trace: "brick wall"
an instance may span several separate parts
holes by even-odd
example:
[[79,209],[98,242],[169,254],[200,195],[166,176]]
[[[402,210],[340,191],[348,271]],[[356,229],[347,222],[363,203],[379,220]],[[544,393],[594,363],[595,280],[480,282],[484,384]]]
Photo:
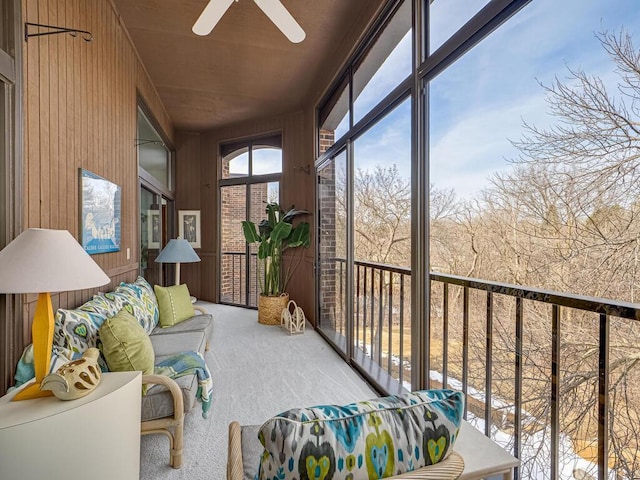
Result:
[[[344,285],[344,282],[339,282],[338,265],[335,260],[337,254],[336,245],[337,226],[336,213],[336,186],[335,165],[332,161],[319,172],[318,189],[320,240],[319,248],[320,286],[319,298],[320,306],[320,315],[319,322],[320,326],[342,332],[344,328],[343,296],[339,289],[339,284]],[[320,155],[334,144],[334,131],[321,130],[319,141]]]

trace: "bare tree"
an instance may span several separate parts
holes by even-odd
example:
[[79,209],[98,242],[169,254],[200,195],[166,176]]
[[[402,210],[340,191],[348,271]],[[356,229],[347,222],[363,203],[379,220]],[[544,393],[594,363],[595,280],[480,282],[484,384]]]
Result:
[[[513,143],[520,153],[509,172],[494,175],[475,220],[479,226],[465,240],[470,249],[491,255],[493,262],[475,261],[477,273],[484,279],[499,276],[502,281],[634,302],[637,298],[640,225],[640,53],[634,46],[630,35],[623,31],[618,34],[601,33],[597,36],[613,61],[618,78],[618,87],[612,91],[602,80],[581,70],[569,69],[569,80],[556,80],[544,88],[550,112],[556,119],[554,126],[542,128],[525,122],[523,138]],[[562,364],[565,375],[561,382],[563,430],[577,445],[576,450],[586,450],[597,431],[598,339],[593,317],[574,310],[565,310],[562,325]],[[640,442],[640,397],[629,394],[640,392],[640,380],[637,369],[640,350],[636,340],[640,331],[636,323],[612,318],[610,414],[612,421],[609,432],[618,478],[635,478],[640,468],[636,455]],[[546,431],[549,415],[549,372],[543,371],[550,355],[548,312],[534,306],[527,314],[527,330],[537,337],[535,341],[525,342],[525,357],[529,363],[527,413],[540,420]],[[510,348],[506,347],[494,361],[494,370],[511,369]],[[508,347],[513,337],[511,329],[498,325],[498,344]],[[503,374],[497,373],[506,380],[495,387],[507,396],[511,387]]]

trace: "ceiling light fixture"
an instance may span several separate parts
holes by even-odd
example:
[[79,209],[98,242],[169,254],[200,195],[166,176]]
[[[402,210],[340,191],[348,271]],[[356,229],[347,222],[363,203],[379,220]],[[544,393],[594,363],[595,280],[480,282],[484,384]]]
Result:
[[[304,40],[306,35],[304,31],[294,18],[279,0],[253,0],[256,4],[265,14],[282,32],[292,43],[299,43]],[[204,36],[208,35],[219,21],[235,0],[210,0],[191,29],[196,35]]]

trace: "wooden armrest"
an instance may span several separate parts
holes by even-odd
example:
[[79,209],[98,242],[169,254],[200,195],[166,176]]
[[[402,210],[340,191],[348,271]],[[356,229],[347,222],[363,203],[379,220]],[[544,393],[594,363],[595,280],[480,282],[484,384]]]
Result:
[[200,312],[202,314],[209,314],[209,312],[202,307],[197,305],[193,305],[193,309],[196,311]]
[[241,427],[239,423],[234,421],[229,424],[229,432],[227,470],[227,480],[243,480],[244,475],[243,466],[241,436]]
[[173,417],[167,417],[151,420],[141,421],[141,434],[155,434],[157,433],[166,435],[169,440],[170,450],[170,463],[173,468],[180,468],[182,464],[183,446],[184,407],[182,390],[174,380],[164,375],[142,375],[142,384],[157,384],[165,386],[170,392],[173,398],[174,408]]
[[172,379],[164,375],[159,375],[151,374],[142,376],[142,384],[157,384],[165,386],[170,391],[173,398],[174,406],[174,418],[179,418],[184,416],[184,404],[182,391],[178,384]]
[[464,460],[457,452],[451,452],[451,454],[443,461],[434,465],[423,467],[410,472],[391,477],[387,480],[455,480],[463,473],[464,467]]

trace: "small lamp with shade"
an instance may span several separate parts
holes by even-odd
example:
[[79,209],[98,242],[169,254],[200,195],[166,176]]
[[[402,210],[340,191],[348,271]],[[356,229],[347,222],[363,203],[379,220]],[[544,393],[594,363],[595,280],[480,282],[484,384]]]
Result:
[[30,228],[21,233],[0,252],[0,293],[13,294],[39,293],[32,326],[32,331],[34,358],[35,382],[28,385],[14,396],[12,400],[23,400],[53,395],[50,390],[40,390],[40,385],[50,369],[54,327],[54,319],[50,293],[94,288],[109,283],[110,279],[68,231],[36,228]]
[[187,240],[180,238],[176,239],[171,239],[154,261],[158,263],[175,263],[175,285],[180,285],[180,263],[192,263],[202,261],[191,245]]

